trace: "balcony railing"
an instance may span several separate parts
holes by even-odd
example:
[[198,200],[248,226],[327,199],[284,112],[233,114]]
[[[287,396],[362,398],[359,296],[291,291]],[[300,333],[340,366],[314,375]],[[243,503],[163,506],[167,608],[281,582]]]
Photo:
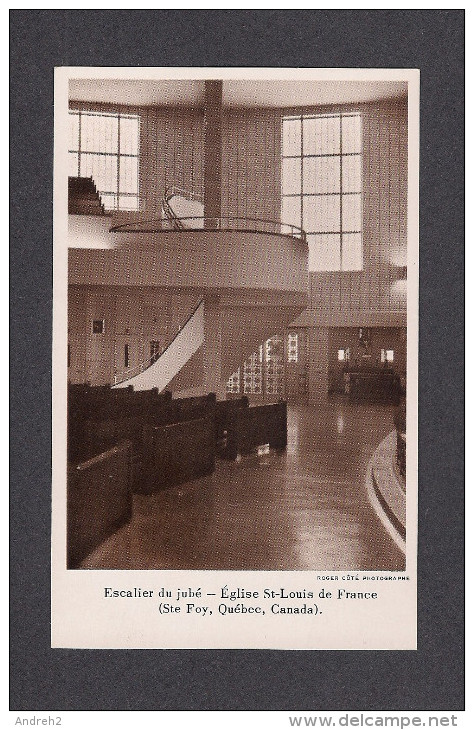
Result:
[[237,216],[225,216],[217,218],[210,218],[203,216],[193,216],[189,217],[181,217],[171,221],[167,218],[158,218],[132,222],[114,226],[109,231],[113,233],[155,233],[175,231],[227,231],[261,233],[286,236],[298,239],[306,244],[306,234],[304,230],[296,226],[266,219],[241,217]]
[[[170,186],[165,191],[162,201],[162,218],[137,220],[112,226],[109,232],[118,233],[155,233],[175,231],[227,231],[261,233],[286,236],[299,239],[306,244],[306,234],[304,230],[297,226],[267,219],[235,216],[208,217],[204,215],[204,208],[200,194],[174,186]],[[192,205],[186,207],[199,211],[200,215],[181,215],[177,208],[182,205],[183,201]],[[173,197],[176,201],[173,206]]]

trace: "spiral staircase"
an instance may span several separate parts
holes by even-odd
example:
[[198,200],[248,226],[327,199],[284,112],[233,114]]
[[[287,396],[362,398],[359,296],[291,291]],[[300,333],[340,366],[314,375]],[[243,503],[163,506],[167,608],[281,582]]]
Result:
[[[205,218],[203,205],[198,196],[174,186],[165,192],[161,205],[161,217],[149,219],[135,212],[114,213],[105,233],[103,219],[97,219],[88,225],[80,220],[81,216],[70,216],[69,265],[69,284],[76,285],[150,286],[171,291],[178,297],[183,294],[194,299],[194,304],[183,318],[172,338],[157,358],[114,376],[113,388],[133,386],[136,390],[172,388],[174,392],[225,392],[225,383],[230,375],[265,340],[286,328],[307,307],[308,285],[308,257],[305,233],[300,229],[274,221],[237,217]],[[91,226],[100,226],[99,234],[91,233]]]

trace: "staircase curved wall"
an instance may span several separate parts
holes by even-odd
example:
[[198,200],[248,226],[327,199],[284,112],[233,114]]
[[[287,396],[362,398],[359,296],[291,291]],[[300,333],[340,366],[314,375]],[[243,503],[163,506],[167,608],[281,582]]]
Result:
[[204,342],[204,303],[202,300],[188,320],[165,350],[152,365],[135,375],[126,379],[122,382],[112,386],[118,388],[133,386],[135,390],[149,390],[156,387],[160,392],[172,381]]

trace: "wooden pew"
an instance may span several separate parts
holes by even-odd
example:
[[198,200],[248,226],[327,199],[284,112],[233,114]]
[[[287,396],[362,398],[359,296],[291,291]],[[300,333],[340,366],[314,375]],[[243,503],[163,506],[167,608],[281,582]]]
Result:
[[236,411],[240,409],[248,409],[249,405],[249,401],[247,396],[243,396],[242,398],[217,402],[215,412],[215,434],[217,454],[222,458],[227,459],[236,459],[237,433]]
[[113,448],[86,461],[68,466],[67,505],[67,568],[76,568],[85,558],[120,526],[130,519],[132,503],[131,489],[132,481],[132,444],[128,441],[122,441]]
[[86,385],[75,385],[68,388],[68,461],[86,460],[105,450],[124,438],[129,438],[136,444],[141,425],[148,420],[160,419],[169,422],[170,414],[171,393],[160,393],[156,390],[134,392],[132,388],[112,389],[108,386],[91,387]]
[[287,446],[287,404],[283,400],[278,403],[237,409],[233,413],[233,422],[227,452],[227,458],[235,459],[238,454],[248,454],[254,449],[263,444],[269,444],[270,448],[283,449]]
[[142,459],[143,473],[141,483],[137,488],[141,493],[149,494],[168,487],[198,478],[213,472],[215,467],[215,427],[213,418],[207,417],[162,426],[146,424],[142,430]]
[[185,398],[171,399],[171,411],[169,423],[175,423],[205,417],[211,411],[215,410],[216,400],[216,395],[213,393],[203,396],[197,396]]

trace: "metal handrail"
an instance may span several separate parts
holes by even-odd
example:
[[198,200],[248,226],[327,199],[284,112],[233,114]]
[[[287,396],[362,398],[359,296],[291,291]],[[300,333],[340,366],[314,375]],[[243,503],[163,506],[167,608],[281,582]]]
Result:
[[[141,363],[126,371],[122,371],[119,375],[115,374],[114,377],[114,381],[113,385],[119,385],[144,372],[155,364],[167,351],[185,327],[195,314],[205,299],[201,298],[186,319],[183,324],[178,327],[178,330],[168,344],[152,363],[150,363],[150,357]],[[122,379],[119,378],[123,375]]]
[[[177,195],[181,195],[187,199],[202,202],[202,196],[191,191],[173,185],[166,188],[162,201],[162,209],[165,217],[125,223],[111,227],[110,232],[115,233],[120,232],[127,233],[151,233],[173,231],[232,231],[241,232],[264,233],[287,236],[298,239],[306,244],[306,232],[301,228],[292,224],[266,219],[237,216],[225,216],[217,217],[195,216],[178,217],[170,204],[170,200]],[[266,231],[262,226],[272,228]],[[191,223],[191,225],[184,225],[184,223]],[[254,224],[258,224],[257,228]]]
[[165,189],[164,198],[167,202],[175,195],[182,195],[182,197],[202,203],[202,195],[193,192],[177,186],[172,185]]
[[[287,236],[298,239],[306,244],[306,234],[303,229],[292,224],[265,219],[234,216],[224,216],[219,218],[200,216],[194,216],[177,218],[173,212],[173,221],[159,218],[140,221],[136,221],[115,226],[109,230],[113,233],[150,233],[165,232],[177,229],[170,226],[179,221],[180,226],[178,230],[183,231],[232,231],[241,232],[264,233]],[[194,222],[194,225],[182,226],[185,222]],[[264,226],[271,227],[271,230],[264,230]],[[204,224],[199,226],[195,225],[198,221]]]
[[191,191],[173,185],[166,188],[162,202],[162,210],[166,218],[172,223],[175,230],[184,230],[185,226],[182,225],[180,217],[174,211],[170,204],[170,200],[174,197],[179,195],[185,199],[202,203],[201,196]]

